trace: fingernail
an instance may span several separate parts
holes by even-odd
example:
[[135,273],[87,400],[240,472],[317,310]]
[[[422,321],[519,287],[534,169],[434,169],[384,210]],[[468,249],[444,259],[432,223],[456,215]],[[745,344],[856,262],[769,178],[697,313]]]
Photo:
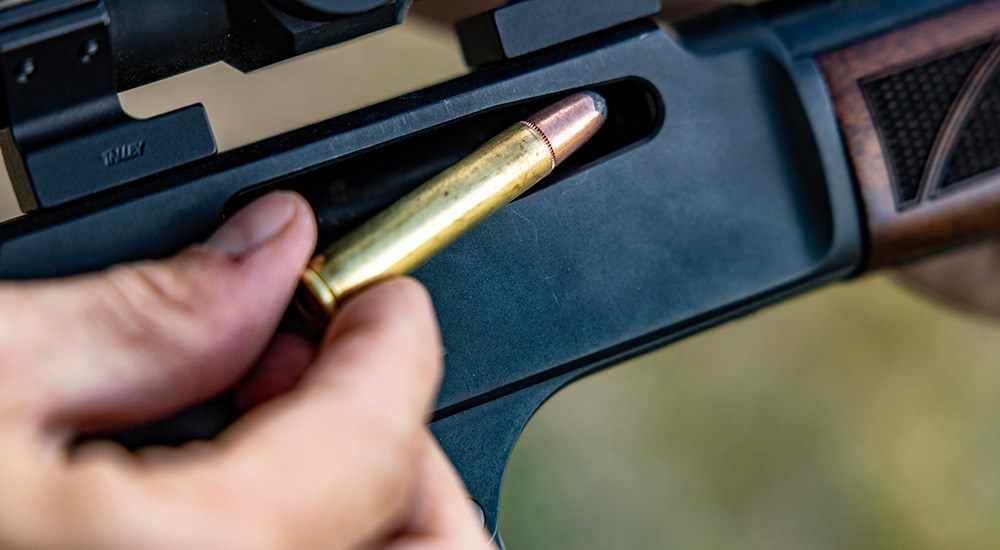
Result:
[[228,254],[238,256],[246,255],[278,235],[290,222],[294,214],[296,199],[293,194],[286,192],[275,192],[258,199],[240,211],[222,226],[204,243],[205,247]]

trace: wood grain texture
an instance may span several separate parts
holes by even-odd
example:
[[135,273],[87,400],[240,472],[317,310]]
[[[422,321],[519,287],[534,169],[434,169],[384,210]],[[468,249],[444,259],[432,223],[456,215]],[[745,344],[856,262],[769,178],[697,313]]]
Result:
[[[863,89],[863,83],[931,62],[971,47],[1000,39],[1000,0],[985,0],[939,17],[897,30],[825,55],[818,60],[829,86],[841,124],[844,140],[853,164],[868,224],[869,240],[868,269],[899,263],[991,235],[1000,233],[1000,171],[995,170],[964,182],[953,189],[937,194],[922,190],[919,203],[901,206],[896,195],[887,147]],[[933,173],[940,172],[940,156],[936,156],[928,170]],[[939,140],[948,138],[948,128],[942,128]],[[952,108],[953,112],[966,107],[960,105]]]

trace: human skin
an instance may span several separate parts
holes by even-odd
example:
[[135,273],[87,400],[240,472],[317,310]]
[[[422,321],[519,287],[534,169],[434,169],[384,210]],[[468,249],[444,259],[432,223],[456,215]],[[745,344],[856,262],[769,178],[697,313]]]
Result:
[[[294,336],[273,334],[315,245],[316,227],[309,205],[298,195],[277,192],[257,201],[224,224],[207,242],[166,260],[120,266],[102,273],[54,281],[0,283],[0,541],[0,548],[54,549],[281,548],[477,548],[489,545],[459,478],[425,426],[442,376],[442,346],[430,298],[422,286],[410,279],[395,279],[359,295],[341,308],[318,348]],[[233,387],[246,414],[215,440],[129,451],[107,440],[75,444],[81,436],[161,418]]]

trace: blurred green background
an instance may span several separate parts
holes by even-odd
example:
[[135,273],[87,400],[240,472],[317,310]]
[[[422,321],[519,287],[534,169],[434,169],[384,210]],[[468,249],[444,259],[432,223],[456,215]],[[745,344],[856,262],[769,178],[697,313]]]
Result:
[[[510,549],[649,548],[998,548],[1000,541],[1000,417],[994,396],[1000,395],[1000,330],[995,324],[947,311],[905,292],[883,275],[825,289],[693,338],[575,384],[548,403],[530,425],[512,459],[504,493],[501,530]],[[127,109],[140,118],[199,101],[207,105],[221,148],[228,149],[461,74],[465,70],[451,34],[413,18],[404,27],[246,76],[220,64],[122,95]],[[8,185],[0,181],[0,219],[17,214]]]
[[885,277],[874,277],[820,291],[688,340],[576,384],[552,400],[531,423],[511,462],[503,503],[503,533],[512,548],[1000,548],[1000,415],[995,400],[1000,391],[1000,340],[997,326],[946,311],[904,292]]

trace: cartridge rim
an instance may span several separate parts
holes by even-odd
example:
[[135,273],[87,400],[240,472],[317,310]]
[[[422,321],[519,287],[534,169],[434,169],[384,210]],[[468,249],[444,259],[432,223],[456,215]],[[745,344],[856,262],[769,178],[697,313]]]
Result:
[[307,268],[302,275],[297,299],[295,301],[298,305],[300,311],[310,322],[326,322],[332,317],[337,304],[336,295],[319,274],[312,268]]

